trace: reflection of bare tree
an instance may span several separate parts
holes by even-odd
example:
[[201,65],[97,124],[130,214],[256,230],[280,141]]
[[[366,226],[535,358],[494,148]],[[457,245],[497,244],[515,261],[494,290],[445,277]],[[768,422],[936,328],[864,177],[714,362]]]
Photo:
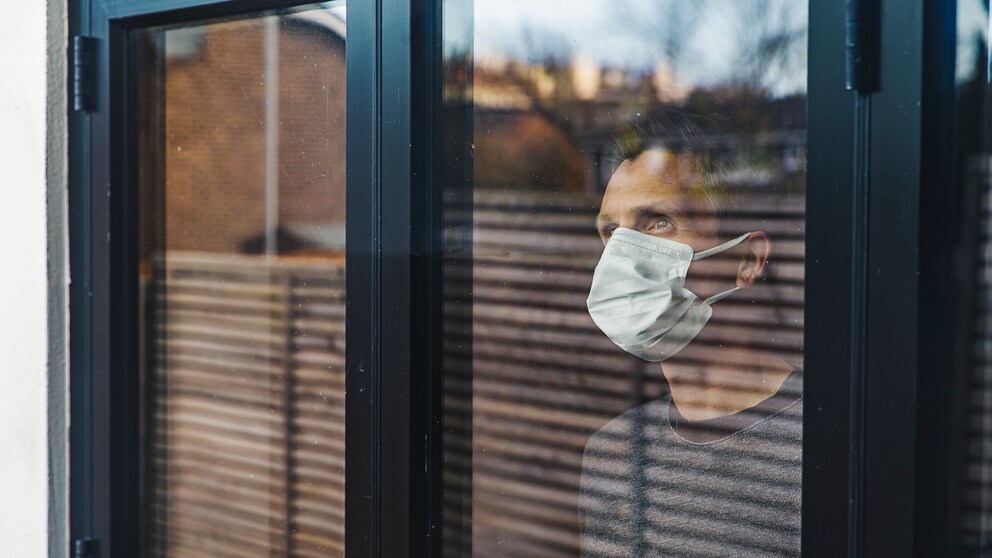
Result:
[[532,63],[540,63],[548,67],[566,66],[571,49],[568,39],[560,32],[553,29],[543,28],[538,29],[528,22],[521,30],[521,40],[520,44],[522,59]]
[[685,57],[686,51],[685,46],[702,21],[705,10],[705,2],[687,2],[676,0],[622,0],[618,5],[615,22],[619,31],[643,38],[647,45],[652,45],[657,49],[657,53],[671,64],[674,69],[680,67]]
[[[712,59],[716,56],[731,56],[730,75],[712,76],[719,81],[747,87],[771,89],[783,79],[794,81],[805,74],[807,24],[805,15],[807,8],[805,4],[791,0],[700,0],[689,2],[674,0],[622,0],[615,13],[614,24],[619,32],[636,36],[662,60],[667,64],[676,77],[688,71],[717,66]],[[715,31],[727,24],[733,47],[730,52],[716,52],[710,27]]]
[[733,80],[742,85],[771,88],[776,82],[784,78],[795,77],[797,72],[805,73],[807,25],[799,10],[806,11],[805,4],[787,0],[752,0],[748,2],[736,2],[728,4],[737,12],[735,17],[738,60]]

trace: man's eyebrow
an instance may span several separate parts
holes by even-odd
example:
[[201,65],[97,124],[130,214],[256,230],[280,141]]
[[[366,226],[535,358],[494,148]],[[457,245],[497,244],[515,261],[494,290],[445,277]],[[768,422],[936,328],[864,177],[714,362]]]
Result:
[[639,219],[650,217],[665,216],[670,217],[679,216],[683,214],[682,210],[669,204],[661,203],[652,203],[638,206],[633,210]]
[[595,222],[596,227],[598,228],[615,221],[611,216],[602,214],[598,214],[596,217]]
[[655,207],[650,207],[637,208],[636,212],[637,218],[641,220],[649,218],[662,217],[671,217],[676,215],[675,212],[662,208]]

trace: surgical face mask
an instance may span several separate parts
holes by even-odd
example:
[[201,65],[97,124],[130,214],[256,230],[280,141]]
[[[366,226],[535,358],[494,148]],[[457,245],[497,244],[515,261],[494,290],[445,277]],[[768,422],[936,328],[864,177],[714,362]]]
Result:
[[613,233],[595,270],[587,306],[593,321],[613,342],[626,351],[646,361],[660,362],[668,359],[692,341],[712,316],[712,304],[725,298],[741,287],[736,287],[703,300],[683,286],[691,262],[713,256],[737,246],[749,237],[748,233],[723,244],[696,254],[689,245],[619,227]]

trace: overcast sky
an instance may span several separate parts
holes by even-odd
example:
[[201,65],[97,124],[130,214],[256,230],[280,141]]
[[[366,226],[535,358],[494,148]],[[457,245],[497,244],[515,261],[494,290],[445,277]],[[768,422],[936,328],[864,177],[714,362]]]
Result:
[[[666,13],[687,14],[686,6],[694,7],[698,12],[695,26],[677,27],[684,35],[677,41],[681,49],[678,59],[669,61],[681,79],[694,84],[710,85],[727,79],[740,57],[740,38],[753,37],[753,30],[743,23],[746,12],[768,14],[764,21],[765,29],[804,27],[807,17],[806,0],[474,0],[474,48],[477,56],[501,54],[519,58],[530,58],[551,53],[566,59],[574,55],[593,58],[610,65],[634,68],[651,68],[665,57],[662,46],[666,38]],[[798,62],[791,64],[788,76],[774,73],[766,78],[767,85],[782,94],[805,89],[805,37],[796,51]],[[448,22],[447,37],[455,42],[468,38]],[[458,14],[449,10],[449,17],[456,22]],[[457,7],[458,1],[446,3],[449,8]]]
[[[707,86],[727,81],[750,59],[742,45],[760,35],[784,29],[805,30],[808,17],[808,0],[447,0],[445,4],[444,32],[446,52],[463,51],[471,44],[478,58],[496,55],[533,61],[552,56],[563,61],[577,56],[596,60],[607,66],[649,70],[663,60],[673,69],[679,80],[694,86]],[[763,75],[761,84],[781,95],[806,91],[806,38],[804,33],[790,50],[790,57]],[[677,55],[667,55],[665,47],[678,50]],[[324,4],[328,6],[344,3],[335,1]],[[978,4],[984,0],[961,0]],[[343,5],[335,9],[343,16]],[[682,35],[673,39],[673,32]]]

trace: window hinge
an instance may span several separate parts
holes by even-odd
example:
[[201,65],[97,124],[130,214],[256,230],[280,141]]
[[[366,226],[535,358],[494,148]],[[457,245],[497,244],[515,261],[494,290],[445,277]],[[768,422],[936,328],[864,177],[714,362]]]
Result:
[[73,558],[97,558],[96,551],[96,540],[89,538],[81,538],[75,540],[73,546]]
[[877,89],[877,69],[878,45],[880,29],[879,0],[846,0],[846,89],[865,93]]
[[73,106],[76,111],[89,112],[95,109],[96,62],[97,42],[95,38],[86,36],[76,35],[73,39],[73,95],[74,101]]

